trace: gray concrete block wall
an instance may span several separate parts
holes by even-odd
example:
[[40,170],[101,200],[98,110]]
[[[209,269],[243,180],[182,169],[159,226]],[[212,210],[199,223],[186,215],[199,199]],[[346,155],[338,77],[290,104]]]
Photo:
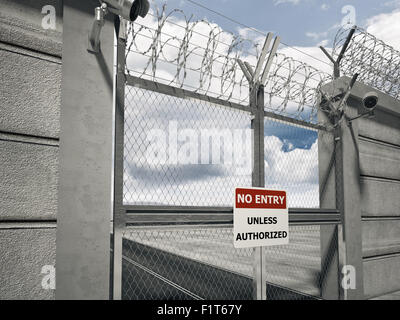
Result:
[[[375,118],[365,118],[359,121],[359,135],[358,140],[360,172],[362,226],[364,278],[365,297],[369,299],[387,295],[400,290],[400,204],[399,200],[400,184],[400,103],[388,96],[380,93],[380,103],[375,112]],[[362,85],[358,85],[359,93],[373,90]],[[352,101],[353,105],[360,108],[360,102]]]
[[[362,105],[362,98],[367,92],[376,91],[379,97],[379,101],[373,117],[366,117],[358,119],[352,126],[357,128],[355,140],[356,144],[358,161],[355,169],[359,171],[359,187],[356,191],[360,195],[359,205],[361,213],[361,230],[351,230],[351,232],[362,232],[362,262],[364,293],[364,297],[368,299],[385,298],[396,298],[400,289],[400,199],[399,195],[400,191],[400,102],[392,97],[356,81],[347,104],[351,107],[346,111],[354,113],[364,112]],[[328,92],[336,94],[344,93],[351,78],[343,77],[327,85],[324,89]],[[330,191],[330,195],[334,199],[334,192]]]
[[0,43],[0,75],[1,79],[0,96],[0,129],[4,131],[44,137],[58,138],[59,134],[59,120],[60,110],[54,106],[60,106],[61,96],[61,62],[59,58],[49,57],[40,53],[33,53],[27,50]]
[[57,166],[58,146],[53,145],[35,144],[31,142],[10,140],[16,136],[11,137],[0,133],[0,162],[1,166],[0,175],[0,213],[2,221],[41,221],[56,220],[57,200]]
[[42,287],[42,281],[45,274],[41,274],[43,265],[53,265],[55,260],[55,225],[33,224],[10,223],[6,224],[3,222],[0,231],[0,252],[1,256],[0,271],[0,299],[31,299],[54,299],[54,290],[44,290]]
[[[359,123],[360,127],[358,140],[359,148],[360,174],[363,248],[365,298],[374,298],[392,293],[400,290],[400,204],[399,194],[400,190],[400,103],[387,97],[383,97],[375,113],[375,117],[362,119]],[[362,89],[370,91],[371,87]],[[353,101],[354,105],[358,103]]]
[[391,293],[399,292],[400,267],[399,269],[400,261],[400,253],[397,254],[383,255],[372,258],[368,258],[364,260],[364,271],[365,275],[364,280],[365,294],[365,298],[369,299],[387,295]]
[[[41,283],[44,276],[41,272],[44,265],[55,265],[55,240],[56,234],[59,125],[61,82],[62,22],[62,0],[0,0],[0,158],[0,299],[54,299],[55,290],[43,289]],[[42,8],[46,5],[53,5],[57,11],[56,30],[44,30],[41,25],[43,17]]]

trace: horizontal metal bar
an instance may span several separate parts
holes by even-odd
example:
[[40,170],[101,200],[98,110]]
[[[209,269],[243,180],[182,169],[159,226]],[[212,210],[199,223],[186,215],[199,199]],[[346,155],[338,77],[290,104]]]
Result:
[[290,123],[309,128],[319,130],[328,131],[326,127],[322,125],[318,124],[314,124],[306,121],[300,120],[286,116],[267,111],[264,111],[264,117],[279,120]]
[[199,206],[164,206],[142,205],[125,205],[123,206],[127,213],[155,213],[159,212],[166,213],[181,213],[179,212],[188,213],[214,213],[212,212],[219,213],[233,213],[233,207],[221,207],[213,206],[215,207]]
[[126,84],[130,86],[138,87],[144,89],[149,90],[163,94],[185,99],[186,98],[191,98],[200,100],[242,111],[252,113],[253,111],[250,107],[220,99],[180,88],[175,87],[152,81],[129,75],[126,75]]
[[[204,212],[211,213],[209,212],[226,213],[233,213],[233,207],[221,206],[222,207],[216,206],[171,206],[167,205],[163,206],[147,205],[122,205],[127,213],[133,213],[137,212],[141,213],[148,212],[174,212],[172,213],[181,212]],[[289,208],[289,213],[299,214],[303,214],[307,213],[314,214],[339,214],[339,210],[335,209],[317,208]]]
[[340,213],[338,209],[317,208],[289,208],[289,213],[296,214],[335,214],[339,215]]
[[[160,206],[124,206],[126,214],[126,221],[128,225],[175,225],[179,224],[186,225],[213,224],[233,224],[233,207],[216,207]],[[289,223],[294,224],[311,224],[315,225],[322,224],[337,224],[341,222],[339,212],[335,209],[315,209],[289,208]]]
[[196,224],[180,224],[182,225],[176,224],[173,225],[169,224],[147,225],[143,225],[132,223],[126,224],[126,228],[123,234],[124,237],[125,233],[125,232],[129,232],[131,230],[158,230],[162,229],[163,230],[175,230],[173,229],[180,230],[186,229],[188,230],[192,230],[195,228],[196,230],[201,229],[219,229],[224,228],[228,229],[232,228],[232,224],[200,224],[202,223]]
[[337,224],[341,223],[341,218],[339,210],[335,209],[306,208],[289,208],[289,223],[292,224],[303,224],[301,225],[308,224],[312,225],[331,224]]

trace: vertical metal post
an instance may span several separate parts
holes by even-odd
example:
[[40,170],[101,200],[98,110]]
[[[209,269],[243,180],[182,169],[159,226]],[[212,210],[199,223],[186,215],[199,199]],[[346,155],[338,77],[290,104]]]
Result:
[[[349,122],[343,118],[337,129],[336,138],[338,141],[336,152],[337,207],[340,211],[342,215],[343,229],[343,236],[346,246],[346,255],[345,257],[346,265],[353,267],[355,270],[356,281],[355,288],[351,288],[347,289],[347,299],[353,300],[358,299],[364,299],[363,276],[362,239],[362,227],[360,201],[361,193],[358,142],[358,129],[357,122]],[[355,108],[347,108],[346,113],[348,117],[356,116],[359,111]]]
[[338,276],[339,296],[339,300],[346,300],[348,299],[347,295],[347,291],[346,289],[342,284],[342,276],[343,276],[342,272],[343,268],[346,264],[346,246],[344,238],[343,230],[343,226],[344,225],[341,224],[337,225],[337,239],[338,261],[339,259],[338,266]]
[[121,20],[119,33],[117,36],[117,65],[115,105],[115,129],[114,162],[114,204],[113,227],[113,300],[120,300],[122,295],[122,237],[125,226],[125,214],[123,206],[123,184],[124,162],[124,123],[125,89],[125,60],[126,38],[124,35],[126,31],[125,26],[125,21]]
[[[320,225],[320,242],[321,270],[318,281],[321,297],[326,300],[336,300],[340,299],[340,274],[341,270],[339,258],[341,253],[339,244],[340,236],[338,233],[338,227],[334,225]],[[318,130],[318,148],[319,188],[320,207],[329,209],[337,207],[335,167],[336,169],[336,145],[335,136],[330,131]],[[318,118],[319,122],[331,123],[331,119],[323,110],[319,109],[318,114]]]
[[110,296],[110,219],[112,208],[111,196],[112,182],[112,129],[114,30],[113,20],[106,19],[101,35],[102,49],[97,55],[87,52],[88,27],[93,23],[93,11],[96,1],[63,0],[63,52],[62,75],[62,102],[60,120],[61,129],[60,134],[58,201],[56,261],[57,279],[56,299],[94,299],[108,300]]
[[[264,86],[254,83],[250,92],[250,107],[252,107],[254,111],[251,126],[253,130],[253,161],[252,184],[253,187],[264,187],[265,183],[264,178]],[[266,300],[266,281],[265,258],[265,254],[263,246],[255,248],[253,253],[254,257],[253,262],[254,279],[253,280],[253,296],[255,300]]]

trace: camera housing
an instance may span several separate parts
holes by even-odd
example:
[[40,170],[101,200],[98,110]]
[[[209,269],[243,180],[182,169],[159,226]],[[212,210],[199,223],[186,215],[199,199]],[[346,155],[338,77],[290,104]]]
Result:
[[108,10],[114,14],[119,15],[124,18],[132,22],[136,20],[139,16],[143,18],[147,15],[150,6],[148,0],[104,0],[102,1],[108,5]]
[[362,100],[363,108],[368,111],[373,111],[376,107],[378,103],[379,100],[378,95],[377,93],[372,91],[365,94]]

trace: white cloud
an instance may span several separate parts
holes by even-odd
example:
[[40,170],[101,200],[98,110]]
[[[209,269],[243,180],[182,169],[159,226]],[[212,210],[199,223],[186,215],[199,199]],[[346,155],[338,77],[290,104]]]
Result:
[[293,47],[285,47],[278,51],[284,54],[297,60],[307,64],[321,71],[331,74],[332,72],[332,66],[327,62],[330,62],[318,46],[312,47],[301,47],[295,46]]
[[287,3],[295,5],[299,4],[301,0],[274,0],[274,5],[276,6],[278,5]]
[[[317,141],[308,149],[296,149],[287,142],[289,153],[282,150],[283,143],[277,136],[267,136],[265,140],[265,174],[268,188],[288,190],[290,206],[317,207],[319,203],[318,166],[318,158]],[[128,177],[127,184],[135,188],[136,192],[130,194],[129,201],[137,201],[150,202],[158,198],[163,203],[167,202],[171,204],[177,203],[185,205],[229,204],[232,187],[239,184],[246,186],[251,184],[251,176],[245,176],[234,178],[229,170],[212,171],[220,174],[204,176],[200,174],[193,180],[182,180],[176,175],[177,167],[163,174],[167,177],[173,177],[174,183],[151,183],[151,176],[141,180],[133,175]],[[395,30],[400,30],[400,10],[375,16],[367,20],[367,31],[400,50],[400,38]],[[308,64],[319,70],[332,74],[332,68],[327,59],[320,49],[316,47],[282,47],[278,52]],[[202,115],[194,113],[189,114],[184,104],[175,103],[179,116],[188,127],[196,126],[201,127],[211,126],[221,119],[218,115],[206,110]],[[170,107],[163,99],[154,99],[154,113],[150,112],[149,108],[135,108],[135,116],[140,119],[140,113],[145,113],[147,123],[143,124],[143,130],[147,130],[146,125],[155,125],[160,123],[157,113],[163,115],[165,110]],[[181,18],[173,21],[181,27],[166,23],[163,32],[182,39],[186,24]],[[326,32],[310,32],[306,35],[325,47],[328,43],[326,39],[332,29],[339,28],[338,23]],[[265,37],[250,29],[238,28],[238,34],[262,45]],[[160,63],[157,67],[158,75],[165,78],[172,79],[176,71],[175,67],[165,63]],[[128,64],[133,68],[142,69],[146,59],[139,55],[135,55],[134,59],[129,59]],[[187,59],[188,67],[197,68],[203,63],[202,58],[192,54]],[[209,34],[210,27],[218,27],[214,24],[201,23],[195,26],[194,31],[204,34]],[[207,47],[207,38],[198,35],[194,32],[190,42],[202,47]],[[129,147],[136,151],[135,156],[140,155],[141,150],[135,150],[140,140],[139,136],[144,131],[138,131],[132,140]],[[178,49],[166,45],[162,56],[168,59],[173,59]],[[188,72],[186,80],[187,84],[195,86],[199,76],[194,72]],[[157,28],[157,21],[150,15],[140,22],[153,28]],[[221,33],[218,37],[219,41],[229,43],[233,37],[227,33]],[[275,0],[275,5],[287,3],[298,5],[302,0]],[[150,39],[142,38],[140,45],[142,51],[151,46]],[[255,66],[256,61],[254,56],[243,53],[242,58]],[[218,43],[216,50],[223,54],[228,54],[228,47]],[[220,91],[220,84],[217,80],[211,82],[212,91],[216,92]],[[297,103],[288,103],[288,111],[296,111]],[[222,69],[217,64],[213,64],[213,73],[218,74]],[[246,90],[239,94],[236,88],[234,93],[238,96],[249,95]],[[179,44],[175,38],[168,43],[172,44]],[[321,9],[325,10],[330,6],[322,4]],[[140,165],[140,160],[136,163],[132,160],[132,165]],[[150,97],[146,95],[140,99],[146,100]],[[285,77],[285,71],[281,70],[281,76]],[[198,49],[197,53],[201,54],[205,52]],[[239,120],[237,126],[243,127]],[[225,190],[220,192],[214,190]]]
[[400,25],[400,10],[396,10],[390,13],[386,13],[375,16],[367,20],[366,27],[367,32],[372,34],[389,45],[393,46],[395,49],[400,51],[400,39],[399,35]]
[[389,1],[388,1],[384,3],[383,2],[383,6],[390,7],[400,7],[400,0],[393,0]]
[[329,9],[331,7],[327,4],[325,3],[321,5],[321,10],[325,11]]
[[329,44],[329,40],[327,39],[325,39],[321,41],[317,44],[318,47],[322,46],[325,47]]
[[283,143],[277,136],[268,136],[264,138],[265,148],[265,166],[266,188],[283,189],[288,191],[289,207],[319,207],[318,174],[318,145],[317,140],[310,149],[293,149],[287,152],[282,151]]
[[[191,170],[196,179],[187,179],[188,170],[181,167],[163,167],[153,171],[139,159],[145,151],[145,132],[150,128],[159,127],[163,128],[168,120],[177,120],[184,126],[192,128],[205,128],[215,126],[229,127],[234,124],[242,129],[250,120],[234,116],[225,119],[216,107],[214,111],[210,111],[205,106],[191,111],[186,100],[181,104],[176,100],[172,101],[160,96],[145,94],[134,96],[132,104],[137,107],[128,111],[128,117],[134,130],[127,144],[127,150],[131,150],[127,158],[131,167],[143,176],[133,174],[125,177],[126,187],[131,187],[131,192],[127,197],[127,201],[152,202],[187,205],[231,205],[230,198],[234,185],[251,186],[251,176],[234,176],[232,170],[222,168],[210,170]],[[289,206],[318,207],[318,167],[317,142],[308,150],[295,148],[289,141],[284,142],[289,152],[282,151],[283,142],[275,136],[265,137],[266,167],[267,187],[275,189],[281,188],[289,190]],[[195,32],[207,35],[212,28],[219,28],[214,24],[203,22],[194,26],[186,61],[186,66],[195,69],[204,65],[202,58],[193,53],[204,54],[204,49],[195,49],[194,45],[206,48],[208,40]],[[279,52],[328,73],[332,71],[330,66],[315,59],[327,60],[318,47],[282,47]],[[165,23],[163,33],[177,37],[169,40],[169,45],[164,45],[160,58],[173,61],[177,57],[180,44],[178,39],[183,39],[186,22],[182,19],[174,18],[174,24]],[[172,80],[177,70],[175,65],[159,61],[157,62],[156,76]],[[227,55],[234,55],[235,52],[228,53],[229,47],[220,43],[230,43],[234,36],[221,31],[217,37],[216,52]],[[148,60],[139,53],[128,57],[127,65],[130,69],[143,70]],[[145,51],[149,54],[160,49],[160,43],[153,47],[151,39],[138,36],[139,51]],[[237,29],[240,35],[262,45],[265,37],[250,29]],[[187,70],[185,83],[197,88],[199,79],[198,73]],[[139,23],[157,29],[157,20],[149,15]],[[256,58],[244,50],[240,57],[255,66]],[[211,91],[219,92],[221,88],[220,79],[216,78],[210,82]],[[248,97],[248,89],[239,92],[240,88],[235,88],[233,96]],[[223,67],[215,62],[212,67],[212,73],[217,76]],[[287,106],[287,111],[296,111],[299,105],[290,100]],[[279,75],[284,79],[287,71],[280,68]],[[300,83],[304,82],[299,73],[294,79]],[[143,33],[152,39],[151,31]],[[273,104],[277,106],[282,102],[276,99]],[[298,4],[300,0],[292,0],[291,4]],[[167,40],[167,36],[161,36],[161,42]],[[242,74],[236,74],[237,81]],[[300,67],[301,73],[306,70]],[[223,115],[228,116],[226,109]],[[288,1],[280,0],[280,4]],[[292,69],[297,67],[291,63]]]
[[265,38],[266,37],[262,34],[266,34],[268,32],[259,31],[255,29],[250,28],[246,28],[238,27],[237,30],[238,34],[244,39],[248,39],[257,44],[261,46],[263,45]]
[[316,41],[320,39],[320,38],[324,38],[327,37],[328,33],[329,32],[322,32],[318,33],[314,32],[306,32],[306,36],[315,40]]

